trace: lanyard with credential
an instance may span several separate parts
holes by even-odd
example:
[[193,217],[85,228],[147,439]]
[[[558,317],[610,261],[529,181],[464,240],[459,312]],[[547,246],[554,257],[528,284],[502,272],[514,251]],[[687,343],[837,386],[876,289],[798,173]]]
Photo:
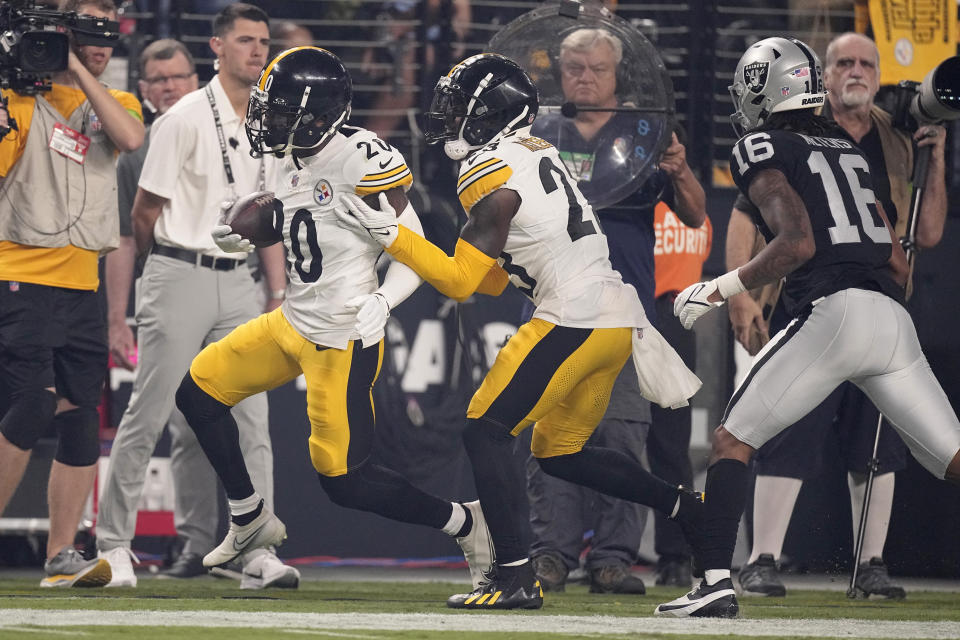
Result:
[[[205,88],[205,93],[211,108],[215,124],[220,148],[222,156],[222,160],[230,191],[232,200],[236,200],[238,196],[231,164],[228,155],[226,142],[222,127],[221,120],[212,87],[209,83]],[[265,188],[265,170],[263,157],[261,156],[260,161],[258,185],[258,190],[263,191]]]

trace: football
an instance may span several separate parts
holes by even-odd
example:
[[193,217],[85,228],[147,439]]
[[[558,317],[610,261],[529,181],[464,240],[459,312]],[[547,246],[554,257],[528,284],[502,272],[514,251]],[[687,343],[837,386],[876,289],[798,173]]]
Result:
[[232,231],[251,241],[254,246],[263,247],[271,245],[282,240],[281,226],[282,222],[282,204],[275,197],[273,192],[267,191],[257,191],[240,198],[231,208],[226,215],[225,223],[231,227]]

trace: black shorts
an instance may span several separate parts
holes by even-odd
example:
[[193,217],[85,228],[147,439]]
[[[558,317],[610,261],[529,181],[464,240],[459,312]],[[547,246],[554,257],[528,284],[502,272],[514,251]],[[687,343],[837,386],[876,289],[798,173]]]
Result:
[[56,388],[56,394],[78,406],[95,407],[99,404],[108,364],[107,327],[102,297],[95,291],[69,289],[35,284],[0,281],[0,374],[5,392],[12,394],[24,389]]
[[[873,448],[879,412],[859,388],[848,382],[839,387],[819,405],[803,418],[767,442],[758,451],[755,459],[757,474],[805,479],[813,478],[822,471],[825,446],[838,446],[847,471],[866,474]],[[878,448],[879,474],[898,471],[906,467],[906,447],[901,438],[889,424],[884,423]]]

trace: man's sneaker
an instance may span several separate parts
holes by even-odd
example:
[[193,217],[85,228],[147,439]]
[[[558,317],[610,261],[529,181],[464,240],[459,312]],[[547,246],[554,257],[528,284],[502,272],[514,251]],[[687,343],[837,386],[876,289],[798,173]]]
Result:
[[267,552],[252,559],[243,567],[240,589],[262,589],[270,587],[293,589],[297,589],[300,581],[300,573],[296,568],[283,564],[281,560],[271,552]]
[[664,586],[690,588],[693,581],[690,558],[685,558],[681,556],[661,556],[658,562],[655,584],[659,586]]
[[543,593],[539,581],[533,573],[532,565],[528,562],[518,567],[500,567],[494,565],[485,582],[469,594],[456,594],[447,599],[447,606],[451,608],[483,610],[496,609],[540,609],[543,604]]
[[531,561],[535,575],[540,582],[543,591],[548,592],[561,592],[565,591],[565,585],[569,571],[563,559],[557,554],[549,552],[545,552],[533,557]]
[[644,595],[646,591],[643,581],[632,573],[628,568],[621,565],[609,565],[603,567],[592,569],[590,573],[590,593],[612,593]]
[[731,578],[725,578],[711,586],[706,584],[706,580],[702,580],[699,586],[688,594],[667,603],[659,605],[654,611],[655,615],[673,617],[708,617],[731,618],[737,617],[739,610]]
[[679,524],[686,540],[692,551],[692,577],[703,578],[703,571],[698,556],[703,545],[701,529],[702,527],[704,494],[681,485],[677,487],[680,504],[676,517],[672,518]]
[[779,568],[772,554],[765,554],[758,555],[756,562],[744,565],[739,572],[738,580],[742,590],[746,594],[757,594],[766,596],[781,597],[786,596],[786,589],[779,577]]
[[187,579],[205,575],[208,573],[202,562],[202,558],[199,553],[186,552],[180,554],[169,568],[160,573],[159,578],[166,578]]
[[860,564],[855,586],[861,596],[866,597],[876,595],[891,599],[904,599],[906,595],[905,590],[900,586],[893,583],[890,578],[885,564],[880,557],[874,557],[867,562]]
[[256,518],[246,525],[238,525],[231,521],[227,534],[223,541],[203,558],[202,565],[206,567],[214,567],[230,561],[246,551],[258,548],[266,548],[280,545],[287,537],[285,525],[264,505],[261,512]]
[[493,544],[479,501],[468,502],[461,505],[470,511],[473,524],[471,530],[467,535],[455,538],[462,550],[470,571],[473,589],[478,588],[484,579],[484,575],[490,572],[495,556]]
[[112,577],[106,587],[137,587],[137,578],[135,574],[131,560],[139,564],[139,560],[133,552],[127,547],[117,547],[104,551],[98,551],[98,557],[107,561],[111,569]]
[[102,587],[109,583],[112,577],[111,567],[107,560],[100,558],[89,560],[84,559],[75,549],[69,547],[59,552],[54,558],[45,561],[44,568],[46,577],[41,580],[40,587]]

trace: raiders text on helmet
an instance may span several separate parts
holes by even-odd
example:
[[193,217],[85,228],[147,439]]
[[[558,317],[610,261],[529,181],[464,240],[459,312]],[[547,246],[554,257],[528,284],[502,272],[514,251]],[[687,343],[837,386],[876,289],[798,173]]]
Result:
[[813,50],[803,42],[792,38],[772,37],[760,41],[750,47],[741,58],[734,74],[733,84],[728,87],[734,103],[735,112],[730,118],[738,135],[763,123],[771,113],[799,109],[815,108],[824,105],[826,93],[823,87],[821,64]]
[[310,46],[289,49],[277,55],[264,69],[257,85],[252,91],[246,118],[246,129],[254,155],[272,153],[280,157],[296,149],[312,149],[326,142],[349,118],[352,93],[351,79],[342,62],[333,54],[321,48]]
[[497,54],[483,53],[468,58],[453,67],[449,74],[438,81],[430,111],[425,114],[425,136],[428,144],[445,142],[444,150],[450,158],[457,160],[464,158],[471,151],[480,148],[500,136],[533,124],[539,105],[536,87],[521,67],[508,58]]

